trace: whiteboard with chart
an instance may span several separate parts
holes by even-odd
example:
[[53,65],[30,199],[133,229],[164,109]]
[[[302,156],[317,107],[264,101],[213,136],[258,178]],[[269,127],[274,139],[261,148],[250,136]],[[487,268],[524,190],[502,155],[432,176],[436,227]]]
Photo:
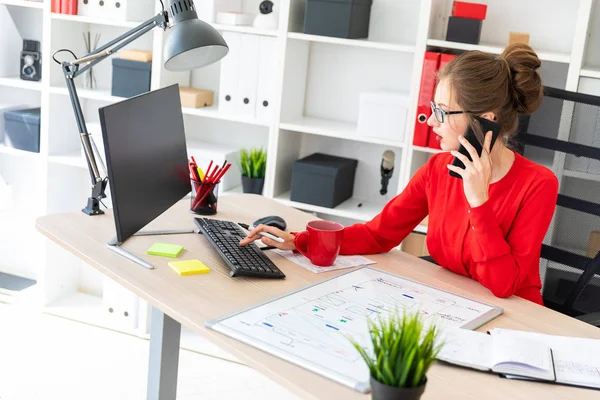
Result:
[[383,317],[394,311],[420,312],[427,324],[434,323],[440,328],[450,326],[474,329],[503,313],[502,309],[466,298],[375,269],[366,267],[321,282],[220,319],[207,322],[208,327],[334,380],[361,392],[369,392],[369,373],[366,365],[346,337],[350,336],[363,345],[369,347],[368,319]]

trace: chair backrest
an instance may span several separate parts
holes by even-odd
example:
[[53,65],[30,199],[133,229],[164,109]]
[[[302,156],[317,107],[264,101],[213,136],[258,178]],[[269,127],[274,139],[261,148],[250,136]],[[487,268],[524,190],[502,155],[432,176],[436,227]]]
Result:
[[600,97],[548,87],[544,87],[544,100],[539,110],[529,116],[521,116],[515,146],[524,156],[552,169],[559,179],[559,193],[556,210],[542,247],[540,266],[543,287],[542,292],[546,306],[574,317],[600,310]]

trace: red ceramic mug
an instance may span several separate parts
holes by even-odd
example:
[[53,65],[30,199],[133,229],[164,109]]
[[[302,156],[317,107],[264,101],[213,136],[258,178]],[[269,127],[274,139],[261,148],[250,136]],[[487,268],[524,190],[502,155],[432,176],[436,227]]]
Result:
[[295,236],[294,243],[297,250],[311,261],[315,266],[332,266],[340,251],[343,234],[343,225],[336,222],[321,220],[316,220],[308,223],[305,231],[300,232]]

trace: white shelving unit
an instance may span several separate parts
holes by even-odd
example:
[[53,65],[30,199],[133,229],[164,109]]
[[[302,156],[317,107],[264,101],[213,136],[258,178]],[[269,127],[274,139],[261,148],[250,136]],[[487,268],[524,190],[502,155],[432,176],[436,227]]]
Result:
[[[369,39],[355,40],[304,34],[302,29],[306,0],[275,0],[280,26],[274,31],[216,24],[205,6],[215,0],[197,3],[200,17],[222,32],[271,38],[275,41],[275,69],[272,73],[273,95],[271,118],[265,120],[222,111],[218,99],[220,83],[220,64],[186,73],[170,73],[162,67],[162,48],[167,34],[156,28],[127,47],[153,50],[151,89],[157,89],[174,83],[215,91],[215,103],[212,107],[182,110],[189,141],[245,147],[264,147],[269,151],[264,195],[294,207],[328,217],[363,222],[373,218],[392,197],[401,192],[418,168],[440,150],[412,145],[412,139],[423,56],[427,49],[457,52],[475,49],[500,54],[511,30],[530,33],[532,46],[543,61],[542,74],[545,83],[575,91],[584,83],[587,91],[600,94],[600,6],[597,0],[562,1],[558,0],[488,0],[488,15],[483,24],[480,46],[445,41],[446,27],[452,0],[373,0]],[[52,61],[51,56],[57,49],[66,48],[81,56],[85,53],[81,32],[100,33],[102,44],[138,25],[139,21],[121,21],[97,16],[74,16],[51,13],[49,0],[39,3],[21,0],[0,0],[0,7],[8,10],[23,37],[42,41],[43,70],[41,82],[24,81],[13,75],[0,77],[0,101],[42,107],[41,152],[37,154],[0,147],[0,174],[16,189],[13,204],[31,223],[27,238],[35,236],[33,222],[38,215],[81,210],[89,194],[89,175],[80,151],[80,141],[60,66]],[[39,280],[41,302],[61,310],[81,293],[98,297],[102,294],[101,279],[92,269],[52,244],[40,240],[35,246],[36,256],[22,263],[16,263],[25,247],[0,241],[0,251],[10,256],[0,261],[0,270]],[[317,151],[354,158],[359,160],[352,198],[333,209],[290,201],[291,170],[293,161]],[[356,132],[360,93],[382,89],[406,93],[412,98],[404,136],[395,141],[359,136]],[[98,121],[98,107],[123,100],[111,95],[111,61],[106,60],[93,68],[99,84],[95,89],[83,88],[83,79],[77,79],[78,92],[88,124]],[[397,154],[394,174],[385,197],[379,194],[379,169],[382,153],[389,148]],[[553,160],[541,160],[562,176],[599,182],[597,175],[560,169]],[[256,12],[261,0],[241,0],[244,12]],[[150,16],[161,10],[159,1],[143,0]],[[19,54],[3,54],[0,63],[18,63]],[[9,225],[2,224],[6,238],[19,222]],[[420,225],[414,231],[425,233],[428,227]],[[241,193],[240,186],[223,193]]]

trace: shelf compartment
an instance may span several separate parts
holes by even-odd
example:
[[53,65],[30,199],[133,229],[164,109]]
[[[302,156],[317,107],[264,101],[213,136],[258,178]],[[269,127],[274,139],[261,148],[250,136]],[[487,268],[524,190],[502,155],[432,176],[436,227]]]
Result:
[[30,90],[41,91],[42,87],[41,81],[30,81],[22,80],[18,77],[0,77],[0,86],[4,86],[22,89]]
[[338,121],[307,117],[304,117],[288,122],[282,122],[279,129],[283,129],[298,132],[341,139],[350,140],[374,144],[397,147],[403,147],[403,143],[398,141],[393,141],[371,137],[362,137],[356,135],[356,124]]
[[[477,45],[433,39],[428,39],[426,43],[429,46],[468,51],[473,50],[478,50],[489,53],[496,54],[500,54],[504,51],[504,46],[489,44],[481,44]],[[540,60],[564,63],[570,63],[570,55],[566,53],[543,51],[535,49]]]
[[321,213],[341,217],[365,222],[370,220],[383,210],[384,204],[363,201],[355,198],[350,198],[334,208],[330,208],[297,202],[290,200],[290,190],[274,197],[274,199],[288,206],[306,211]]
[[409,45],[389,43],[364,40],[354,39],[348,39],[324,36],[290,32],[287,35],[288,39],[333,44],[366,48],[391,51],[413,53],[415,52],[415,45]]

